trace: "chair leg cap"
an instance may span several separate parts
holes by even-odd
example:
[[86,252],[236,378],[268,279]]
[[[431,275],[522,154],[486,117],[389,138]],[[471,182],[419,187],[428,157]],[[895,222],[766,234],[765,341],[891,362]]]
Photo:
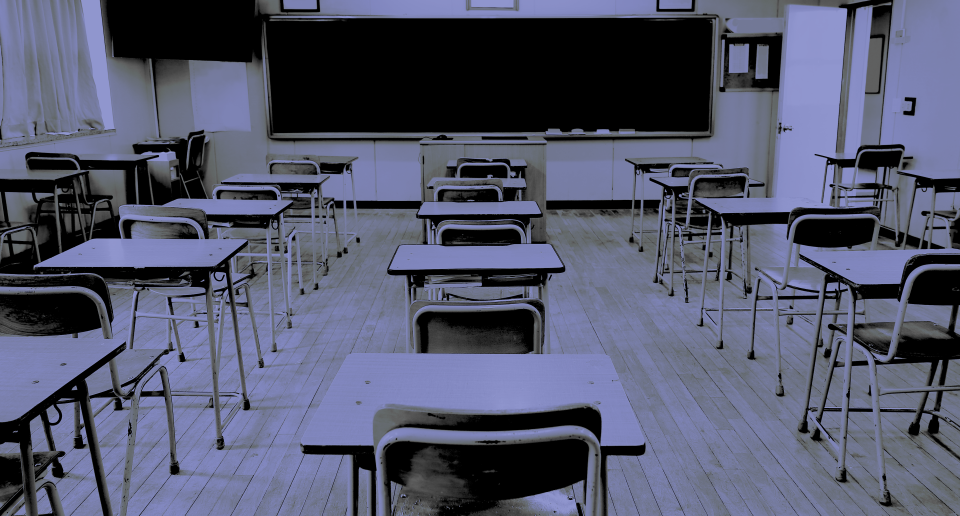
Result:
[[717,349],[723,349],[723,341],[721,340],[717,343],[716,348]]
[[184,362],[186,361],[185,356],[183,353],[179,353],[179,354],[178,358],[179,362]]
[[114,410],[117,411],[123,410],[122,400],[118,399],[114,399]]
[[913,435],[919,435],[919,423],[911,423],[908,428],[908,434]]
[[825,348],[823,352],[823,356],[828,359],[831,355],[831,349],[829,348]]
[[77,449],[81,449],[85,447],[82,437],[74,437],[74,448]]
[[243,407],[242,405],[243,410],[249,410],[251,406],[250,401],[249,399],[245,398],[243,401]]
[[299,294],[302,295],[306,294],[305,293],[305,290],[302,288],[299,289]]
[[348,248],[346,247],[344,247],[343,252],[343,254],[347,254],[348,252]]
[[782,385],[778,385],[775,390],[775,394],[780,397],[784,396],[784,389]]
[[632,243],[635,241],[634,237],[632,236],[629,237],[629,242]]
[[886,506],[892,505],[892,500],[890,494],[888,490],[883,490],[878,500],[879,504]]
[[260,368],[264,368],[264,361],[262,358],[258,360],[258,367]]
[[337,253],[337,258],[341,258],[342,256],[342,254],[339,250]]
[[220,437],[216,439],[216,449],[220,450],[224,449],[225,445],[224,437]]
[[287,328],[289,329],[293,327],[292,323],[288,318],[286,325]]
[[360,243],[360,238],[358,237],[356,237],[356,243]]
[[55,478],[62,478],[65,476],[64,471],[62,465],[58,462],[54,462],[52,466],[51,473]]
[[213,408],[214,405],[212,396],[208,399],[208,403],[206,404],[205,408]]
[[845,468],[838,468],[835,476],[835,480],[839,482],[846,482],[847,478],[847,472]]
[[815,428],[811,433],[811,440],[817,441],[821,440],[821,436],[819,428]]
[[754,350],[750,350],[747,354],[747,359],[752,360],[756,359],[755,358],[755,355]]
[[939,423],[938,419],[932,419],[929,424],[928,427],[928,432],[931,434],[935,434],[939,432]]
[[179,464],[175,462],[170,465],[170,474],[173,475],[178,474],[180,470]]
[[798,426],[798,432],[803,433],[808,433],[808,423],[805,419],[799,423]]

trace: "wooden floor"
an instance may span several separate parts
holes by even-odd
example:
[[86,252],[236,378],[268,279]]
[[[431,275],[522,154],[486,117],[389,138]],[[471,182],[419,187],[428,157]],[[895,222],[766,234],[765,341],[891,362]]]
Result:
[[[786,397],[774,396],[773,326],[769,312],[760,316],[756,360],[747,360],[749,314],[729,315],[724,350],[715,350],[712,330],[696,326],[700,277],[691,281],[691,303],[685,305],[681,296],[668,297],[664,288],[652,282],[655,245],[650,235],[643,253],[628,241],[629,211],[550,210],[548,236],[568,268],[551,279],[549,321],[554,353],[605,353],[611,357],[648,442],[646,455],[609,460],[610,515],[657,514],[948,514],[960,512],[960,456],[960,433],[945,423],[938,434],[907,435],[908,414],[884,415],[887,472],[894,503],[890,508],[878,505],[872,418],[869,413],[852,415],[848,482],[834,481],[835,461],[828,445],[798,432],[811,326],[802,320],[782,327]],[[279,332],[277,353],[269,352],[269,328],[263,315],[258,320],[266,367],[258,369],[248,320],[240,318],[252,409],[244,412],[233,398],[224,403],[226,450],[215,450],[212,409],[204,408],[207,398],[175,398],[177,441],[181,472],[172,476],[168,472],[165,414],[160,399],[144,400],[129,514],[342,515],[346,512],[346,464],[341,456],[303,456],[299,446],[300,436],[348,353],[404,351],[402,278],[386,276],[387,265],[397,245],[418,242],[420,226],[412,210],[360,211],[361,244],[351,243],[349,253],[336,260],[317,290],[294,296],[294,327]],[[66,510],[75,516],[100,512],[87,451],[70,449],[64,460],[67,476],[56,481]],[[172,354],[167,361],[174,389],[197,390],[210,387],[205,330],[181,325],[188,361],[180,364]],[[114,505],[118,509],[125,447],[127,411],[107,409],[96,420]],[[753,265],[782,264],[784,226],[769,226],[752,229]],[[162,321],[138,321],[136,347],[166,347]],[[919,366],[881,371],[881,382],[897,385],[923,380]],[[113,299],[117,311],[114,332],[126,335],[130,293],[116,290]],[[239,388],[235,352],[224,348],[222,385],[229,391]],[[853,404],[869,405],[865,370],[854,372]],[[874,301],[869,307],[869,320],[893,320],[894,304]],[[883,397],[883,405],[914,406],[915,394]],[[60,447],[70,447],[70,423],[54,428]],[[946,313],[917,311],[911,315],[946,322]],[[747,306],[735,287],[727,289],[731,305]],[[261,274],[253,294],[265,304],[266,286]],[[814,391],[819,394],[826,367],[821,356]],[[958,413],[957,394],[946,395],[946,411]],[[157,308],[159,299],[146,295],[140,309]],[[37,423],[33,442],[44,442]],[[64,421],[72,421],[72,410],[66,406]],[[700,263],[699,249],[687,260]],[[14,452],[13,445],[3,444],[0,451]],[[714,293],[718,283],[711,281],[707,292]],[[833,414],[827,426],[840,426]]]

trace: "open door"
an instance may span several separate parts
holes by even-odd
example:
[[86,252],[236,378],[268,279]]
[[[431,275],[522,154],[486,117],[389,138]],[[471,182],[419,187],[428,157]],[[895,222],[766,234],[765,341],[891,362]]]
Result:
[[776,157],[773,192],[775,197],[801,197],[819,200],[825,162],[814,153],[832,153],[836,150],[846,25],[846,9],[799,5],[786,5],[785,10],[785,21],[777,122]]

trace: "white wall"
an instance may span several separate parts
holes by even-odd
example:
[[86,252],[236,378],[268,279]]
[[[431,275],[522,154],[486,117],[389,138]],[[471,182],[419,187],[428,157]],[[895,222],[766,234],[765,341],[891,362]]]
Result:
[[[106,60],[112,100],[111,105],[116,133],[74,138],[46,143],[0,148],[0,168],[24,169],[26,152],[89,153],[132,153],[132,144],[155,136],[156,115],[153,104],[149,69],[144,59],[123,59],[113,58],[108,56]],[[95,171],[90,177],[92,187],[96,192],[110,193],[115,196],[115,207],[125,202],[123,171]],[[11,220],[31,220],[36,206],[29,193],[11,193],[6,195],[9,205]],[[46,227],[53,228],[51,217],[46,219],[46,226],[41,228],[40,238],[43,243],[50,237]],[[107,50],[111,49],[106,27],[104,36]]]
[[[776,92],[716,92],[714,137],[698,139],[595,140],[587,142],[550,141],[547,153],[547,200],[622,200],[631,198],[632,168],[624,159],[630,157],[674,155],[696,155],[734,167],[748,167],[754,178],[766,180],[772,168],[772,131],[776,113]],[[209,183],[238,173],[263,171],[266,153],[298,152],[332,155],[355,155],[361,157],[355,164],[358,197],[362,200],[419,200],[418,144],[414,141],[378,140],[271,140],[267,138],[261,62],[257,58],[247,66],[252,132],[218,132],[213,135],[213,154],[205,166]],[[655,13],[656,0],[520,0],[520,12],[467,11],[463,0],[320,0],[320,13],[327,15],[537,16],[558,15],[622,15]],[[160,61],[156,69],[161,131],[164,136],[183,135],[194,127],[190,118],[189,76],[185,65],[164,64]],[[791,3],[837,5],[837,0],[699,0],[696,12],[717,14],[721,17],[781,17],[784,6]],[[281,13],[279,0],[259,0],[261,14]],[[340,194],[336,178],[328,183],[328,193]],[[648,188],[645,196],[650,199],[659,199],[657,188]],[[633,79],[623,76],[625,84]]]
[[[960,18],[960,3],[953,0],[909,0],[904,11],[904,0],[893,0],[891,32],[904,27],[910,39],[906,44],[890,46],[886,79],[881,143],[904,143],[907,155],[915,157],[911,168],[918,169],[959,170],[960,163],[960,97],[957,93],[957,86],[960,82],[960,61],[955,53],[960,47],[960,33],[956,28]],[[929,209],[929,195],[918,191],[911,224],[911,234],[919,236],[922,229],[921,211]],[[906,116],[901,113],[901,102],[904,97],[917,97],[916,116]],[[900,181],[903,210],[912,191],[912,182],[905,179]],[[949,209],[953,200],[952,194],[941,194],[937,200],[937,209]],[[946,245],[945,231],[938,231],[935,243]]]

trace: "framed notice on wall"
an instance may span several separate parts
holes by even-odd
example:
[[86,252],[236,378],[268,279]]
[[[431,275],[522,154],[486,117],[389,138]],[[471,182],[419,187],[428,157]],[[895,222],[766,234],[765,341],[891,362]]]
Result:
[[780,67],[782,43],[782,35],[775,33],[767,34],[721,34],[721,52],[719,66],[719,91],[724,92],[749,91],[778,91],[780,81]]

